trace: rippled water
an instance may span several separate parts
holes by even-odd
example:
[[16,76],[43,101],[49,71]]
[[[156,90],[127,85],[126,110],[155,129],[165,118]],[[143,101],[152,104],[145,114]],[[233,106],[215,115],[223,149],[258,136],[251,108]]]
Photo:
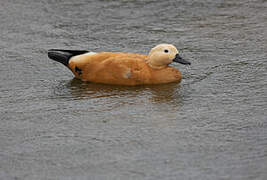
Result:
[[[218,0],[144,1],[139,0],[95,1],[46,0],[38,1],[0,0],[0,60],[1,64],[0,77],[0,108],[1,112],[0,131],[0,179],[152,179],[191,179],[212,180],[216,179],[263,180],[267,179],[267,25],[267,0]],[[95,51],[120,51],[146,53],[157,44],[165,42],[175,44],[181,51],[181,55],[193,63],[190,67],[174,64],[184,75],[183,83],[152,86],[124,87],[86,83],[73,79],[71,72],[60,64],[47,59],[47,50],[51,48],[84,49]]]

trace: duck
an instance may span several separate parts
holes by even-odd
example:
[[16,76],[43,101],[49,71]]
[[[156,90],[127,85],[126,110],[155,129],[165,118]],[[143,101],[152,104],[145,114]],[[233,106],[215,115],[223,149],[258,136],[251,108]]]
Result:
[[149,55],[123,52],[93,52],[86,50],[74,50],[52,49],[48,49],[48,56],[49,58],[62,64],[72,71],[75,77],[83,81],[106,84],[131,86],[151,84],[162,84],[175,82],[180,83],[182,79],[182,75],[178,69],[169,65],[174,62],[189,66],[191,63],[180,56],[179,52],[175,46],[171,44],[159,44],[152,48],[148,54]]

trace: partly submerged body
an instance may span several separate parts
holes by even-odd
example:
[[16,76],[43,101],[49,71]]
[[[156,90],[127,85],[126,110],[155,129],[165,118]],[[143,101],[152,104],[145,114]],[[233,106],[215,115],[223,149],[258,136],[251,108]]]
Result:
[[[175,58],[177,59],[177,53],[168,56],[168,59],[172,58],[170,62],[165,57],[166,62],[162,63],[162,59],[166,56],[167,53],[163,54],[158,54],[155,58],[145,55],[129,53],[116,53],[110,52],[90,53],[86,53],[82,51],[79,53],[72,53],[78,51],[58,50],[50,50],[48,54],[50,58],[60,62],[67,66],[73,73],[75,77],[80,79],[84,81],[107,84],[126,85],[158,84],[168,83],[173,82],[180,82],[182,78],[181,74],[176,68],[168,66]],[[188,62],[183,60],[184,63],[191,64]],[[151,61],[150,62],[150,58],[155,60]],[[66,61],[61,61],[63,59],[68,60]],[[66,56],[66,53],[70,54]],[[62,55],[66,57],[62,58]],[[156,61],[159,59],[161,61]]]
[[103,52],[92,55],[88,54],[77,56],[70,59],[69,63],[69,67],[76,77],[84,81],[88,81],[92,82],[108,84],[129,85],[152,84],[159,84],[173,82],[180,82],[182,77],[180,72],[176,69],[172,67],[169,67],[161,69],[151,69],[145,60],[148,57],[145,55],[125,53],[119,53]]

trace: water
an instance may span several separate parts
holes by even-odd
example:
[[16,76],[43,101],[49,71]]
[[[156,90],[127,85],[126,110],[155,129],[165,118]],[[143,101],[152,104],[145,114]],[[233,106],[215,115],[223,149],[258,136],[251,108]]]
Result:
[[[218,179],[263,180],[267,178],[267,0],[245,0],[225,1],[201,0],[163,1],[149,0],[87,1],[83,0],[71,1],[52,0],[42,1],[27,0],[23,1],[13,0],[0,0],[0,60],[1,64],[0,77],[0,179],[10,180],[15,179],[143,179],[151,180],[160,179],[187,179],[210,180]],[[76,49],[87,49],[93,51],[119,51],[145,53],[158,43],[173,43],[180,49],[182,57],[192,62],[190,67],[174,64],[184,75],[183,83],[152,86],[124,87],[85,83],[74,79],[70,71],[62,65],[47,58],[47,50],[51,48]]]

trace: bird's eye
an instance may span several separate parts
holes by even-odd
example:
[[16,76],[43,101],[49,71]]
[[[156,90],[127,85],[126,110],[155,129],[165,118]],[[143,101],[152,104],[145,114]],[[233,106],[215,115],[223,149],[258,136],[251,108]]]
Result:
[[166,49],[166,50],[163,51],[166,53],[170,52]]

